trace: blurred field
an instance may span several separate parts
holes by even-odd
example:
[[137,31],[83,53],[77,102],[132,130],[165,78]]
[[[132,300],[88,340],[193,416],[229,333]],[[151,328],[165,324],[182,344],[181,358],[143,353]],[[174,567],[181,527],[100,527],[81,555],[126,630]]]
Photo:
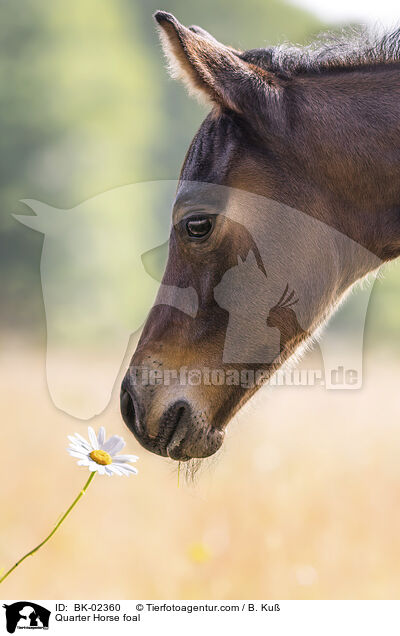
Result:
[[[96,420],[95,427],[104,424],[110,432],[126,435],[129,451],[140,455],[140,476],[128,479],[97,477],[83,500],[52,541],[11,576],[0,591],[3,598],[207,598],[224,599],[247,598],[398,598],[400,586],[400,403],[397,398],[399,365],[375,354],[368,356],[363,390],[327,392],[319,388],[277,388],[264,390],[233,424],[223,451],[215,460],[205,462],[193,486],[182,480],[178,490],[176,465],[145,452],[125,430],[118,413],[118,385],[108,411]],[[43,352],[18,350],[14,343],[12,351],[3,351],[1,359],[1,482],[0,567],[9,567],[15,559],[40,542],[80,489],[88,474],[65,453],[67,433],[77,430],[84,434],[87,426],[56,410],[47,395]]]

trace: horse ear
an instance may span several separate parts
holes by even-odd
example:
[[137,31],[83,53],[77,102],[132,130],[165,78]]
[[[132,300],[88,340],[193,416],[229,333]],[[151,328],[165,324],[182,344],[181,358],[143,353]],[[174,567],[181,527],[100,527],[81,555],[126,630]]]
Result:
[[199,27],[188,28],[179,23],[174,16],[163,11],[158,11],[154,16],[158,24],[161,42],[169,64],[171,75],[175,78],[182,79],[188,87],[190,93],[194,93],[198,97],[211,103],[226,107],[238,113],[242,114],[250,104],[257,99],[262,107],[272,91],[279,88],[276,78],[273,74],[243,60],[240,56],[240,52],[220,43],[208,33]]
[[218,41],[208,32],[204,29],[196,25],[193,25],[187,28],[191,31],[215,43],[216,44],[218,44]]

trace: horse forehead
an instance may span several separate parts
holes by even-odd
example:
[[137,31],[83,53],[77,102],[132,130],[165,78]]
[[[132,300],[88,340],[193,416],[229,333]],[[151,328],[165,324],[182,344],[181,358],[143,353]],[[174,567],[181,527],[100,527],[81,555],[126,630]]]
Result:
[[194,181],[221,184],[227,183],[230,171],[244,149],[244,144],[241,136],[240,123],[232,116],[226,114],[216,115],[212,112],[204,121],[194,138],[188,151],[181,173],[181,181]]

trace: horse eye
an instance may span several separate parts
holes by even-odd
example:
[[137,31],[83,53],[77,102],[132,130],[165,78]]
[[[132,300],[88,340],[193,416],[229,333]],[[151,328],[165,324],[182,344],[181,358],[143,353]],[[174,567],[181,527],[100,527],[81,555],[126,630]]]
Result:
[[190,238],[197,239],[202,239],[208,236],[212,230],[213,224],[211,217],[193,217],[186,222],[186,229],[188,234]]

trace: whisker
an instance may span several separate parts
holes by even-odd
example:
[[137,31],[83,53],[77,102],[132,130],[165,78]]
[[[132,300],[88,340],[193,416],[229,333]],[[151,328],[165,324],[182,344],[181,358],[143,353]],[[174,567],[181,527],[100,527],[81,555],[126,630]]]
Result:
[[295,290],[293,290],[288,297],[285,302],[286,305],[293,297],[295,292],[293,291]]
[[288,284],[287,283],[284,291],[277,304],[279,306],[282,302],[284,299],[289,288]]
[[299,302],[299,299],[298,298],[289,303],[284,305],[285,308],[290,307],[294,305]]

